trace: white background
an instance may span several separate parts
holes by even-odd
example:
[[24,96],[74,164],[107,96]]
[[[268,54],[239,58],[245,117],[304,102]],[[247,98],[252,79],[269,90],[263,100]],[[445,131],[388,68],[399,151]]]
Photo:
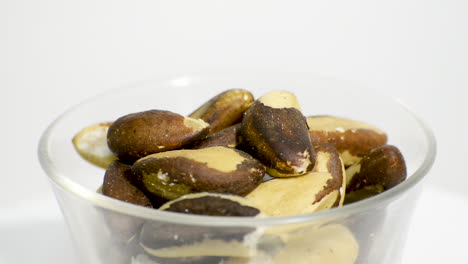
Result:
[[37,160],[37,143],[42,132],[61,112],[84,99],[108,89],[170,73],[224,70],[261,71],[299,71],[314,72],[362,82],[396,96],[409,105],[433,128],[438,141],[438,155],[413,218],[405,252],[404,263],[463,263],[468,257],[465,238],[468,233],[468,203],[466,159],[468,127],[468,4],[467,0],[321,1],[259,1],[251,0],[221,1],[158,1],[84,0],[80,1],[56,0],[1,0],[0,5],[0,157],[2,172],[0,178],[0,263],[76,263],[68,232],[46,178]]

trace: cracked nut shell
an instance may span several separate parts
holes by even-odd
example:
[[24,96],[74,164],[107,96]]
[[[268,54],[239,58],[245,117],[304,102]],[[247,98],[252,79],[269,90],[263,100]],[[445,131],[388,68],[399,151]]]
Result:
[[210,124],[209,135],[213,134],[232,125],[240,122],[245,111],[247,110],[254,100],[252,93],[243,89],[229,89],[217,95],[201,106],[199,108],[189,115],[189,117],[203,120]]
[[302,114],[296,97],[291,93],[284,91],[274,91],[264,95],[254,102],[251,107],[247,110],[244,116],[239,133],[241,141],[242,149],[249,153],[262,162],[267,168],[268,174],[275,177],[283,177],[303,175],[313,169],[315,161],[315,153],[311,143],[305,117]]
[[142,183],[148,191],[168,199],[174,199],[186,194],[196,192],[206,192],[229,193],[243,196],[250,192],[261,183],[265,173],[265,168],[261,163],[246,153],[236,149],[224,147],[212,147],[203,149],[187,150],[177,150],[154,154],[148,156],[136,161],[132,167],[132,171],[139,177]]
[[185,145],[195,141],[206,135],[209,125],[202,120],[185,117],[169,111],[159,110],[150,110],[127,115],[119,118],[109,127],[107,138],[107,142],[110,149],[120,160],[131,163],[138,159],[151,154],[180,148]]

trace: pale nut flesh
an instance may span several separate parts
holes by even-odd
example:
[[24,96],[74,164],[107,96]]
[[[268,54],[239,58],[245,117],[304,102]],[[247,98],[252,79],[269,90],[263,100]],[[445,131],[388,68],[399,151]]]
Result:
[[271,263],[278,264],[287,264],[291,263],[300,264],[321,263],[332,264],[355,264],[359,253],[359,245],[351,231],[339,224],[332,224],[316,228],[315,227],[298,230],[295,234],[290,236],[292,238],[287,241],[285,246],[278,254],[274,256]]
[[312,170],[315,162],[315,153],[311,143],[305,118],[302,114],[296,97],[291,93],[283,91],[274,91],[264,95],[254,102],[250,108],[245,112],[239,132],[239,136],[241,141],[240,148],[252,155],[263,163],[267,168],[268,174],[275,177],[285,177],[302,175]]
[[[246,198],[252,200],[262,211],[271,216],[289,216],[312,213],[330,208],[336,205],[341,199],[340,191],[342,186],[334,183],[333,175],[328,172],[311,172],[301,176],[273,179],[259,185],[258,187],[246,196]],[[336,186],[335,190],[329,187],[329,186]]]
[[110,163],[118,158],[112,153],[108,147],[107,142],[107,133],[109,128],[112,123],[110,122],[105,122],[103,123],[94,124],[83,129],[73,137],[72,141],[75,149],[82,158],[90,163],[102,168],[106,169]]
[[190,117],[203,120],[210,124],[208,136],[241,121],[244,113],[247,110],[254,100],[252,93],[243,89],[229,89],[215,96],[201,106],[188,116]]
[[243,196],[250,192],[261,183],[265,173],[265,168],[261,163],[246,153],[236,149],[218,146],[209,148],[197,149],[176,150],[153,154],[143,158],[135,162],[132,167],[132,171],[139,177],[148,191],[168,199],[175,199],[185,194],[196,192],[206,192],[229,193]]
[[151,154],[180,148],[205,136],[209,128],[209,124],[200,119],[195,119],[183,116],[169,111],[161,110],[149,110],[123,116],[117,119],[109,128],[107,136],[107,142],[110,150],[121,160],[130,164],[136,160]]
[[[252,256],[257,254],[257,242],[262,232],[256,228],[240,227],[233,230],[229,228],[208,226],[198,226],[182,225],[178,227],[170,224],[165,225],[162,223],[148,223],[143,227],[140,237],[140,245],[146,253],[156,257],[165,258],[220,256],[224,257],[233,256]],[[160,207],[161,210],[190,214],[218,216],[245,217],[263,217],[262,213],[251,201],[239,196],[215,193],[202,192],[185,195],[169,202]]]
[[387,137],[386,133],[378,128],[367,123],[350,119],[332,116],[307,116],[307,122],[312,143],[314,145],[321,143],[330,143],[334,145],[340,154],[346,167],[356,163],[365,155],[375,148],[387,144]]
[[363,199],[382,192],[394,187],[405,180],[407,175],[406,164],[403,156],[398,148],[392,145],[386,145],[373,149],[368,155],[364,156],[360,162],[350,167],[346,170],[347,178],[347,196],[352,196],[348,199],[355,201],[360,197]]

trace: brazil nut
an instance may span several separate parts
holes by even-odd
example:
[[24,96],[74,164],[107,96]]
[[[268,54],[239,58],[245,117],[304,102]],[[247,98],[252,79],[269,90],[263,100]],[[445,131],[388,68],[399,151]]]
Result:
[[[180,224],[156,222],[154,223],[149,222],[141,229],[140,240],[140,244],[147,254],[160,258],[185,258],[215,256],[224,257],[245,257],[257,254],[256,243],[262,232],[256,228],[246,227],[234,227],[185,225]],[[217,216],[246,217],[263,217],[262,213],[251,201],[239,196],[215,193],[210,193],[205,192],[185,195],[167,203],[159,208],[163,210],[186,214],[191,214]]]
[[360,162],[350,167],[346,170],[347,178],[347,185],[346,189],[347,195],[351,200],[352,195],[358,195],[366,198],[372,195],[377,194],[394,187],[405,180],[407,175],[406,164],[403,156],[398,148],[392,145],[386,145],[373,149],[368,155],[364,156]]
[[238,132],[241,124],[236,124],[204,138],[196,142],[192,148],[198,149],[200,148],[204,148],[218,146],[222,146],[234,148],[238,146],[239,142],[238,137]]
[[110,163],[118,159],[110,150],[107,144],[107,133],[109,128],[112,123],[110,122],[104,122],[102,123],[94,124],[84,128],[78,133],[74,136],[72,140],[74,148],[83,159],[99,167],[106,169]]
[[375,148],[386,144],[387,140],[387,136],[385,132],[369,124],[362,122],[349,119],[332,116],[308,116],[307,121],[311,140],[313,145],[321,143],[330,143],[334,145],[340,154],[346,167],[358,162],[361,158]]
[[131,163],[138,159],[151,154],[180,148],[205,136],[210,125],[202,120],[185,117],[169,111],[159,110],[149,110],[147,111],[131,114],[118,118],[109,128],[107,136],[107,142],[110,149],[120,160]]
[[311,143],[305,118],[302,114],[296,97],[291,93],[284,91],[274,91],[264,95],[254,102],[250,108],[246,111],[242,121],[239,133],[242,149],[261,161],[267,167],[267,171],[271,176],[280,177],[296,176],[302,175],[312,170],[315,162],[315,153]]
[[232,125],[240,122],[245,111],[247,110],[254,100],[252,93],[243,89],[229,89],[217,95],[201,106],[188,116],[190,117],[203,120],[210,124],[209,135],[213,134]]
[[168,199],[174,199],[186,194],[196,192],[207,192],[227,193],[241,195],[245,195],[250,192],[261,183],[265,172],[264,166],[258,161],[246,153],[236,149],[224,147],[210,147],[210,148],[167,151],[167,152],[153,154],[138,160],[132,165],[132,171],[138,176],[142,183],[148,191]]

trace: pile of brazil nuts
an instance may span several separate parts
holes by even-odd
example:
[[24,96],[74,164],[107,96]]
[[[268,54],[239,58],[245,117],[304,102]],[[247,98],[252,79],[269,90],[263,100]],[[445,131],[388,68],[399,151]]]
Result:
[[166,110],[151,110],[125,115],[112,122],[106,122],[92,125],[81,130],[73,139],[74,148],[87,161],[106,169],[102,189],[103,194],[120,200],[148,207],[165,208],[164,203],[190,194],[203,192],[234,195],[254,203],[267,216],[283,216],[309,213],[357,201],[378,194],[395,186],[406,179],[406,168],[404,159],[397,147],[387,144],[387,133],[365,122],[332,116],[304,116],[295,94],[285,91],[273,91],[265,94],[255,100],[251,92],[244,89],[230,89],[216,95],[186,117]]
[[[125,115],[113,121],[90,125],[77,133],[73,139],[74,148],[87,161],[105,169],[103,184],[99,190],[104,195],[141,206],[180,213],[219,216],[262,217],[289,216],[306,214],[341,206],[379,194],[397,185],[406,179],[406,164],[398,147],[387,144],[387,136],[385,132],[365,122],[334,116],[310,116],[304,115],[295,95],[287,91],[272,91],[255,99],[252,93],[244,89],[230,89],[216,95],[189,115],[185,116],[166,110],[151,110]],[[217,230],[210,241],[218,241],[213,245],[200,243],[199,233],[190,230],[168,231],[168,237],[156,236],[154,230],[172,229],[149,222],[139,229],[140,244],[149,255],[157,258],[159,263],[251,263],[241,261],[253,254],[240,244],[255,233],[245,229],[241,238],[229,237],[229,243],[223,244],[217,237],[227,235],[221,230]],[[323,263],[354,263],[357,257],[357,243],[344,226],[330,225],[320,229],[296,231],[297,236],[285,244],[284,248],[294,252],[301,250],[309,254],[304,263],[316,263],[309,261],[319,259]],[[308,248],[300,248],[305,236],[328,236],[327,240],[316,244],[317,248],[327,248],[314,253]],[[174,242],[174,232],[178,236],[190,236],[191,243],[177,246],[177,251],[163,246]],[[289,263],[289,254],[282,251],[271,260],[258,263]],[[329,252],[327,245],[334,238],[334,254]],[[219,262],[224,255],[230,257]]]

